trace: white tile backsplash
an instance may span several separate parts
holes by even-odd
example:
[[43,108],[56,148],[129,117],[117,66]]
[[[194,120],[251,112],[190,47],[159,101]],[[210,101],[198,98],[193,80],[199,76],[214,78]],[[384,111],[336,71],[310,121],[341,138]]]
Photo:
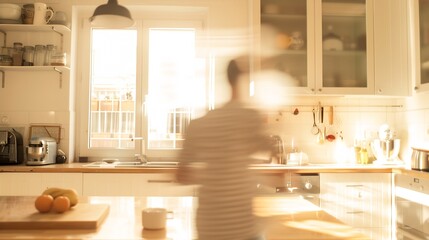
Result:
[[[327,97],[301,98],[297,97],[291,105],[285,107],[280,110],[281,114],[277,112],[273,112],[269,117],[268,125],[271,133],[280,135],[283,139],[285,144],[286,150],[290,151],[293,143],[296,148],[304,152],[309,156],[310,162],[317,163],[340,162],[349,162],[354,161],[353,148],[355,139],[364,137],[371,138],[377,137],[377,131],[382,124],[389,124],[397,133],[399,139],[403,133],[398,125],[400,121],[398,113],[400,113],[404,110],[402,100],[395,98],[388,99],[384,98],[380,99],[376,98],[361,98]],[[319,101],[325,110],[324,117],[324,122],[327,132],[336,133],[336,140],[332,142],[325,141],[323,144],[318,143],[317,136],[311,135],[311,129],[313,124],[312,107],[317,108]],[[328,120],[330,105],[334,106],[333,125],[330,126]],[[300,110],[299,115],[292,115],[295,108]],[[318,115],[316,112],[316,123],[318,123]],[[343,140],[340,139],[340,131],[343,138]]]

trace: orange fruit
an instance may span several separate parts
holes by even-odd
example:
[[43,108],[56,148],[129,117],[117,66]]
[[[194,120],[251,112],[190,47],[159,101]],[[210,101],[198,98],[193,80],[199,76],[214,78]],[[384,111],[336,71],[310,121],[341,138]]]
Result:
[[35,202],[35,206],[38,211],[42,213],[45,213],[50,211],[52,207],[54,200],[52,196],[50,195],[44,194],[46,195],[41,195],[36,198]]
[[62,213],[70,209],[70,201],[68,197],[64,196],[59,196],[54,199],[52,207],[53,211],[54,211],[58,213]]

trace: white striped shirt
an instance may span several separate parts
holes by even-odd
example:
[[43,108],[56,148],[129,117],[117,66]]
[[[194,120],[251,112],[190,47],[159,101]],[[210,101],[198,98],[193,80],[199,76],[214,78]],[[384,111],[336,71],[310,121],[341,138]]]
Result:
[[[255,110],[248,108],[237,102],[230,102],[223,107],[209,112],[206,116],[191,122],[187,132],[185,144],[180,159],[178,178],[182,183],[200,184],[201,186],[198,198],[197,225],[199,240],[229,240],[252,239],[260,234],[252,212],[252,199],[256,186],[252,174],[248,169],[251,160],[250,155],[262,148],[266,148],[265,136],[262,131],[263,123],[261,115]],[[188,165],[194,162],[202,163],[203,167],[196,170]]]

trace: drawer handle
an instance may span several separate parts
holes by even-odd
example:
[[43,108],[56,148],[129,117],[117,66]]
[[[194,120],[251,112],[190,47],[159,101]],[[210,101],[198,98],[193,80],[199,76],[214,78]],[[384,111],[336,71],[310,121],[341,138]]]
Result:
[[351,187],[355,188],[359,187],[363,187],[365,186],[360,184],[356,184],[354,185],[346,185],[346,187]]
[[345,213],[349,214],[361,214],[365,212],[362,211],[352,211],[348,212]]
[[173,180],[149,180],[146,182],[151,183],[173,183],[177,181]]

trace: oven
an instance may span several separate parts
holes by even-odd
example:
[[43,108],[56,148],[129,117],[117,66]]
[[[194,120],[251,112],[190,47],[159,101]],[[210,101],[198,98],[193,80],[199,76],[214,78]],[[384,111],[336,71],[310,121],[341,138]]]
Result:
[[265,175],[264,178],[265,181],[261,181],[257,185],[258,193],[266,195],[269,194],[272,196],[281,197],[299,197],[304,199],[312,203],[317,206],[320,206],[320,177],[318,173],[296,173],[288,172],[283,174],[269,177],[270,176]]
[[395,194],[396,216],[396,234],[397,240],[422,240],[429,239],[429,179],[424,179],[420,177],[415,177],[403,174],[395,174]]

